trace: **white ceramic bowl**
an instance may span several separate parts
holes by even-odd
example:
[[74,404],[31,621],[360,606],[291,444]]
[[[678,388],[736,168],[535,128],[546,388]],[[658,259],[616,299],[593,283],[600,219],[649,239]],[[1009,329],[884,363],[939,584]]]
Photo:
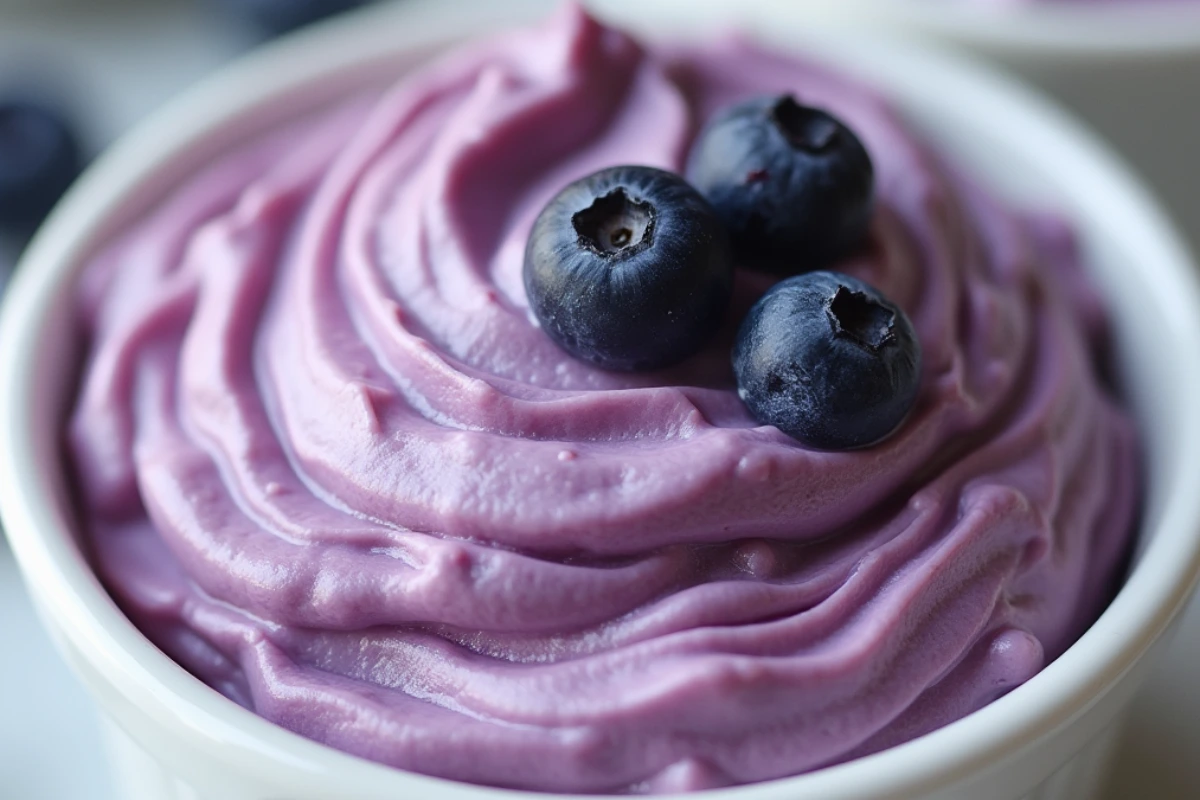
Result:
[[796,0],[791,5],[825,15],[853,15],[857,22],[869,17],[883,24],[917,26],[950,38],[991,48],[1066,56],[1141,56],[1151,52],[1166,54],[1178,51],[1200,52],[1200,4],[1175,0],[1100,0],[1069,2],[1062,0]]
[[[397,798],[444,800],[552,799],[554,795],[511,793],[399,772],[337,752],[268,723],[205,687],[150,644],[118,610],[94,577],[76,540],[60,445],[64,411],[70,400],[80,349],[70,304],[74,277],[87,256],[212,156],[274,124],[366,84],[393,78],[448,39],[540,11],[544,4],[480,4],[461,16],[462,5],[406,4],[372,10],[265,50],[191,92],[119,144],[92,169],[36,238],[5,301],[0,327],[0,504],[8,534],[35,603],[60,648],[108,717],[121,795],[132,800],[291,800]],[[1103,146],[1049,104],[986,69],[941,55],[877,41],[821,39],[801,46],[878,83],[911,119],[965,162],[1017,195],[1052,203],[1076,217],[1102,287],[1112,300],[1123,380],[1145,436],[1148,489],[1135,569],[1111,606],[1081,640],[1035,678],[981,711],[919,739],[866,758],[803,776],[706,794],[712,800],[867,799],[1085,800],[1097,785],[1118,718],[1165,640],[1200,571],[1200,496],[1191,484],[1200,472],[1200,417],[1193,409],[1200,387],[1194,352],[1200,339],[1200,294],[1186,253],[1151,196]],[[603,7],[633,27],[665,24],[660,18],[614,0]],[[753,20],[765,35],[799,46],[788,22],[767,16]]]
[[989,58],[1049,92],[1107,136],[1150,181],[1191,238],[1193,248],[1200,248],[1200,161],[1195,148],[1200,139],[1200,3],[1171,0],[1113,0],[1109,2],[1060,2],[1041,0],[763,0],[772,10],[824,21],[916,35],[941,41]]

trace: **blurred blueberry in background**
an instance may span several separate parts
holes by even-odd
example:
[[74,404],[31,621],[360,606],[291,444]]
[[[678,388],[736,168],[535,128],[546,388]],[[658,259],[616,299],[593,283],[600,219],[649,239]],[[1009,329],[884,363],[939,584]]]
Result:
[[35,229],[78,175],[83,165],[83,155],[79,137],[65,113],[48,98],[37,97],[27,90],[0,91],[0,231],[23,238]]
[[362,6],[370,0],[207,0],[223,8],[227,12],[237,15],[254,27],[260,34],[267,37],[276,36],[315,22],[338,13]]
[[137,120],[228,59],[257,42],[366,4],[371,0],[0,0],[0,288],[28,239],[82,169],[90,153],[102,148]]
[[85,164],[87,155],[103,148],[136,121],[221,64],[257,42],[367,4],[373,0],[0,0],[0,286],[25,243]]

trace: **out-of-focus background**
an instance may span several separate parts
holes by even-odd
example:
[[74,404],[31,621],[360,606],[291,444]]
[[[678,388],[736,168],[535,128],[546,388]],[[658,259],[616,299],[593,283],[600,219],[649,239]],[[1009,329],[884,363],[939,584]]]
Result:
[[[11,91],[40,98],[59,110],[78,138],[85,158],[96,154],[128,127],[215,68],[264,39],[261,18],[256,25],[236,6],[280,6],[297,0],[43,0],[0,0],[0,104]],[[0,800],[116,800],[105,765],[97,713],[39,627],[5,543],[0,540]],[[1200,603],[1193,604],[1167,662],[1157,670],[1134,710],[1108,791],[1108,800],[1195,800],[1200,792],[1200,694],[1193,691],[1196,662],[1200,662]],[[0,287],[24,242],[20,235],[0,232]]]
[[[233,14],[222,11],[217,0],[0,0],[0,102],[12,93],[35,97],[58,108],[78,135],[86,158],[95,154],[136,121],[232,57],[254,45],[260,34]],[[4,800],[118,800],[107,773],[97,713],[38,624],[6,544],[0,541],[0,797]],[[0,286],[6,279],[24,237],[0,231]]]

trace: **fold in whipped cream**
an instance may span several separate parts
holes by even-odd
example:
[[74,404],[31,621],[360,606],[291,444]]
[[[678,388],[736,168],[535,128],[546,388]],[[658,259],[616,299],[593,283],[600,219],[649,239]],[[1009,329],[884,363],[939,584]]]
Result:
[[[964,716],[1028,679],[1078,637],[1108,600],[1133,525],[1137,476],[1133,431],[1094,374],[1104,314],[1082,275],[1070,230],[1056,219],[1015,214],[951,169],[872,92],[819,66],[732,40],[700,46],[646,47],[568,7],[543,27],[474,42],[377,94],[281,129],[194,176],[90,263],[78,293],[90,347],[68,438],[95,569],[122,608],[149,638],[199,678],[261,716],[334,747],[404,769],[491,785],[562,791],[675,791],[750,782],[799,773],[884,748]],[[603,373],[562,353],[532,322],[520,280],[525,239],[539,208],[566,182],[609,164],[643,164],[679,170],[697,126],[715,110],[748,95],[788,91],[849,121],[874,155],[879,195],[869,245],[839,268],[877,286],[910,314],[925,353],[921,399],[907,423],[880,447],[845,453],[813,452],[751,419],[733,390],[728,348],[737,322],[770,279],[741,272],[729,322],[706,351],[672,371],[641,375]]]

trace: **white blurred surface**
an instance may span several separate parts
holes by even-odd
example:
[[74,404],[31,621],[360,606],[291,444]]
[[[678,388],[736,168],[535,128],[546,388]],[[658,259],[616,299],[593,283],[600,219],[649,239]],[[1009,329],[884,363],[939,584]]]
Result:
[[[203,0],[0,0],[0,76],[12,76],[22,63],[29,78],[39,65],[50,73],[44,81],[74,106],[91,142],[97,148],[183,87],[247,46],[248,38],[231,24],[208,11]],[[96,712],[84,692],[57,657],[37,622],[6,547],[0,545],[0,754],[0,800],[115,800],[101,748]],[[1134,710],[1115,767],[1108,800],[1194,800],[1200,793],[1200,692],[1193,691],[1200,659],[1200,602],[1193,602],[1167,662],[1160,667]],[[6,274],[10,255],[0,242],[0,274]]]
[[88,697],[53,650],[51,642],[38,623],[6,545],[0,544],[0,638],[5,643],[0,661],[0,799],[15,800],[116,800],[105,764],[97,713]]
[[133,121],[145,115],[179,90],[247,46],[250,40],[231,20],[213,12],[210,0],[0,0],[0,85],[25,79],[58,94],[76,111],[87,140],[97,147],[103,146]]
[[[210,12],[207,0],[0,0],[0,85],[29,82],[58,97],[71,109],[91,150],[99,150],[132,123],[247,46],[251,40],[231,22]],[[116,800],[102,748],[97,712],[83,689],[59,658],[37,621],[6,544],[0,546],[0,800]],[[0,240],[0,288],[8,275],[16,243]]]

